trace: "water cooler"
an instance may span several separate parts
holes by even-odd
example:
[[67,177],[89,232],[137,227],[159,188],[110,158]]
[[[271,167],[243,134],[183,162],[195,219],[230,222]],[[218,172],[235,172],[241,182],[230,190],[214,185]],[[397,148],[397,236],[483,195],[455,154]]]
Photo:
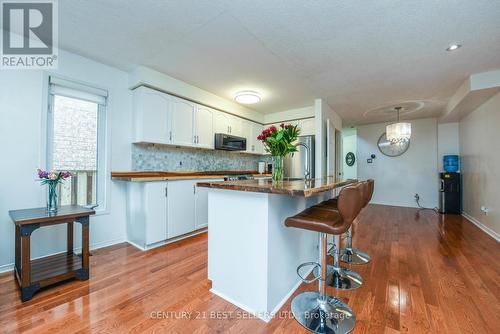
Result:
[[459,172],[459,157],[455,155],[448,155],[443,157],[443,163],[445,171],[446,172],[440,173],[440,184],[439,209],[440,213],[449,214],[461,214],[461,176]]

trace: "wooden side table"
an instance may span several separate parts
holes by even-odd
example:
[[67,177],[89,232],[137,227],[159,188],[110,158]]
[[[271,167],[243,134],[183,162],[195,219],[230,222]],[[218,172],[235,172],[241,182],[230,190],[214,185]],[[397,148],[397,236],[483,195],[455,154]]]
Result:
[[[14,273],[21,289],[21,298],[22,302],[30,300],[35,292],[44,287],[62,281],[73,278],[86,281],[89,277],[89,216],[95,214],[95,211],[81,206],[72,205],[68,206],[61,206],[55,214],[49,214],[45,208],[38,208],[8,211],[15,225],[15,266]],[[67,252],[34,260],[30,259],[30,243],[31,233],[38,228],[58,224],[67,224]],[[81,223],[82,227],[82,254],[78,257],[73,251],[73,222]]]

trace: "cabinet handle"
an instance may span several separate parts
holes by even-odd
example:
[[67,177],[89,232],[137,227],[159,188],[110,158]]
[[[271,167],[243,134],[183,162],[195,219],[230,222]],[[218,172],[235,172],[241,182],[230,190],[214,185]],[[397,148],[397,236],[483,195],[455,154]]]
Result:
[[169,188],[165,187],[165,197],[168,197],[168,189]]
[[172,131],[169,131],[169,139],[171,142],[172,138]]
[[193,193],[196,194],[196,185],[193,185]]
[[197,143],[199,143],[199,136],[195,136],[197,137]]

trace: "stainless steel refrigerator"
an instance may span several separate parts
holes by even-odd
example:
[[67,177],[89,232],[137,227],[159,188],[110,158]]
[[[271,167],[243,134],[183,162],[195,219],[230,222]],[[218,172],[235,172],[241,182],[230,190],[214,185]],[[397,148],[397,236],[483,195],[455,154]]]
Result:
[[309,178],[315,178],[315,136],[298,136],[298,150],[300,151],[294,153],[292,157],[289,155],[285,157],[284,162],[284,177],[293,178],[298,178],[302,179],[305,178],[307,170],[309,170]]

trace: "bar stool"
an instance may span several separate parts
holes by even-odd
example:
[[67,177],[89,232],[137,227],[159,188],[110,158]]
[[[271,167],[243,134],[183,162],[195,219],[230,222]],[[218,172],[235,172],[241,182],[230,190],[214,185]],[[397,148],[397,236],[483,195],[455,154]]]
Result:
[[[333,266],[328,265],[327,270],[327,284],[339,290],[351,290],[359,288],[363,283],[363,278],[356,272],[344,267],[340,267],[340,238],[341,234],[337,235],[333,235],[333,241],[331,249],[330,248],[329,253],[333,258]],[[313,207],[315,210],[331,212],[338,212],[338,198],[335,199],[336,206],[334,207],[323,202]],[[349,187],[356,187],[360,194],[360,199],[357,205],[359,205],[360,209],[357,214],[360,212],[363,206],[364,191],[365,187],[363,182],[359,182]],[[317,277],[320,275],[316,267],[313,271],[313,275]],[[334,201],[329,200],[331,204]],[[356,218],[356,215],[353,219],[353,222]],[[348,225],[350,229],[352,224]]]
[[[306,283],[311,283],[318,280],[318,292],[304,292],[296,296],[292,301],[291,307],[295,318],[304,328],[316,333],[325,333],[340,334],[349,333],[354,327],[356,322],[355,315],[350,307],[339,299],[326,294],[327,276],[327,253],[328,249],[327,234],[333,234],[337,237],[346,232],[362,208],[362,195],[359,187],[352,186],[343,188],[338,198],[338,211],[317,209],[313,207],[307,209],[296,215],[285,220],[285,226],[299,228],[319,232],[319,263],[309,262],[300,265],[297,269],[297,274]],[[308,280],[301,276],[300,269],[311,264],[321,272],[315,279]]]
[[[358,249],[352,248],[352,225],[347,232],[346,244],[345,248],[340,250],[340,260],[347,263],[354,264],[366,264],[371,261],[371,257],[365,252]],[[365,182],[365,188],[363,192],[364,201],[363,210],[367,205],[371,201],[374,190],[374,179],[370,179]]]
[[[371,257],[367,253],[357,249],[352,248],[352,225],[351,228],[347,231],[346,236],[346,247],[340,250],[340,261],[345,262],[351,264],[366,264],[371,261]],[[374,180],[370,178],[369,180],[362,182],[363,186],[363,210],[371,200],[373,194],[374,188]],[[338,199],[335,198],[325,201],[317,206],[323,209],[337,210],[337,200]]]

